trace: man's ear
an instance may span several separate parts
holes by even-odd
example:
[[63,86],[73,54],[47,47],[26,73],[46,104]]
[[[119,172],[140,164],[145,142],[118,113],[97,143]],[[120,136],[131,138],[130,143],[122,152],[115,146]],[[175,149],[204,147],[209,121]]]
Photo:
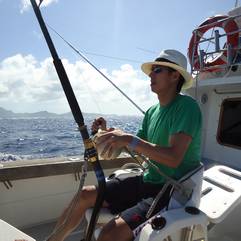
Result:
[[173,81],[178,82],[180,77],[180,73],[178,71],[174,71],[173,73],[172,71],[172,77]]

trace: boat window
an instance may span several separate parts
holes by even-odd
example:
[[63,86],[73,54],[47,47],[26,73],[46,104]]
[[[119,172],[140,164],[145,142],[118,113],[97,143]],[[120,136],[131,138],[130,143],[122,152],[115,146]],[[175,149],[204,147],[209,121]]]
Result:
[[220,144],[230,146],[236,148],[241,148],[241,98],[233,98],[231,99],[227,99],[222,102],[220,115],[218,132],[217,139]]

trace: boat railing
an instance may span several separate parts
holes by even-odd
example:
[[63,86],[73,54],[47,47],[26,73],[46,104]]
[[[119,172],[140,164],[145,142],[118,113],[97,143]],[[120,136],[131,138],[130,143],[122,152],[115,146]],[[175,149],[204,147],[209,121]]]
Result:
[[[241,27],[239,25],[237,30],[220,34],[220,31],[218,29],[214,30],[214,35],[208,38],[202,37],[198,42],[197,40],[201,29],[209,27],[211,28],[213,25],[213,28],[217,27],[215,24],[237,19],[237,18],[241,18],[241,14],[237,14],[239,15],[232,16],[219,20],[216,22],[203,25],[193,30],[194,38],[194,42],[193,46],[191,60],[190,58],[191,71],[194,75],[200,72],[213,71],[217,69],[220,71],[230,68],[233,66],[237,66],[241,65],[241,40],[240,35],[241,31]],[[223,37],[232,35],[238,33],[239,36],[238,46],[233,46],[229,43],[225,43],[223,47],[220,47],[220,39]],[[226,59],[224,64],[216,65],[210,64],[206,61],[209,57],[215,55],[214,59],[220,57],[224,53]],[[215,45],[214,50],[208,52],[202,49],[198,49],[198,56],[195,56],[195,49],[200,48],[200,43],[206,43],[210,42]],[[198,59],[199,67],[193,66],[197,61],[197,57]]]

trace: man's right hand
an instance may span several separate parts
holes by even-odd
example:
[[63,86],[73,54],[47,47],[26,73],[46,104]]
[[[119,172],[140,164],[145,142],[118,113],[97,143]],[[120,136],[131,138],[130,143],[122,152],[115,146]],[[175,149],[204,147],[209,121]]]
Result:
[[107,125],[106,120],[102,117],[100,117],[96,119],[93,121],[91,128],[93,134],[94,133],[98,132],[99,129],[107,131]]

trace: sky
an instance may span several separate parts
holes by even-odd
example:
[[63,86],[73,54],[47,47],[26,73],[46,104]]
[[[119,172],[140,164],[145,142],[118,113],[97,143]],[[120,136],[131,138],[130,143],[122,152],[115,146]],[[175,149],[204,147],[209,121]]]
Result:
[[[41,6],[41,11],[46,23],[56,30],[80,51],[100,70],[106,75],[144,111],[157,102],[157,97],[150,90],[149,78],[141,72],[140,67],[143,62],[151,61],[155,59],[162,49],[177,49],[186,55],[192,31],[208,17],[218,14],[225,14],[234,7],[236,1],[231,0],[102,0],[44,0]],[[35,112],[44,110],[57,113],[64,113],[70,111],[60,83],[52,63],[52,59],[30,4],[30,0],[0,0],[0,107],[17,112]],[[143,115],[129,102],[108,82],[78,55],[63,42],[53,31],[49,30],[58,53],[65,67],[80,107],[83,112],[107,114]]]

